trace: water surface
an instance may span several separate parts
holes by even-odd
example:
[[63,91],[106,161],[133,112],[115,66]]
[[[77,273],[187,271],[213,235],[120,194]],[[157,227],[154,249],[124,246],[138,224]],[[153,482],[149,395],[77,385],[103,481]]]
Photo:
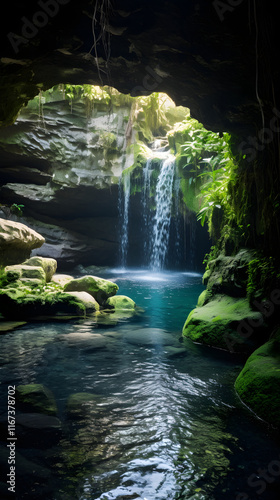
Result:
[[[258,499],[279,500],[279,476],[276,465],[270,465],[280,459],[279,441],[272,429],[256,418],[241,404],[234,391],[234,382],[244,361],[224,352],[182,341],[181,330],[188,313],[196,304],[198,295],[203,291],[200,274],[165,272],[158,274],[143,270],[125,270],[113,269],[102,275],[117,282],[120,294],[129,295],[145,312],[129,320],[111,317],[110,325],[89,318],[65,322],[34,322],[1,337],[1,392],[2,434],[5,415],[8,385],[42,383],[53,392],[57,401],[62,428],[60,439],[55,442],[37,438],[17,440],[17,499],[78,500],[120,500],[137,498],[144,500],[177,500],[181,499],[214,500],[226,499],[241,500]],[[74,419],[67,412],[67,399],[75,393],[87,393],[96,395],[95,403],[89,406],[86,413]],[[4,451],[6,444],[4,436],[0,452],[1,465],[5,460]],[[265,479],[258,477],[261,469],[269,472]],[[3,491],[5,480],[1,478]]]

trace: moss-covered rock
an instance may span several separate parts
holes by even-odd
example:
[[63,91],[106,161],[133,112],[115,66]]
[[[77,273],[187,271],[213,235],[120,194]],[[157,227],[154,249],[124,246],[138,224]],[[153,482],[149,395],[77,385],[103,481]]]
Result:
[[61,316],[71,317],[80,316],[84,316],[92,313],[98,309],[98,305],[94,299],[88,294],[71,293],[66,293],[60,290],[51,291],[47,288],[45,291],[41,289],[34,289],[26,287],[20,287],[18,288],[11,288],[0,290],[0,310],[4,317],[8,319],[30,319],[36,317],[44,317],[48,316],[52,317]]
[[114,296],[118,290],[118,286],[114,283],[108,280],[93,276],[88,275],[78,279],[74,279],[68,283],[64,286],[64,292],[73,291],[84,291],[88,293],[93,296],[96,301],[102,306],[104,306],[109,297]]
[[97,412],[98,413],[101,411],[97,409],[97,404],[101,402],[101,396],[96,394],[88,393],[75,393],[70,395],[67,401],[66,410],[68,418],[75,419],[80,419]]
[[20,385],[16,387],[16,400],[17,410],[30,413],[42,413],[42,414],[55,416],[57,413],[57,407],[53,393],[47,388],[41,384],[29,384],[25,385]]
[[71,296],[78,300],[80,302],[85,306],[86,314],[91,313],[96,311],[99,310],[99,305],[97,301],[90,294],[86,292],[67,292],[63,292],[64,295]]
[[51,280],[51,282],[61,286],[62,287],[64,287],[66,284],[74,279],[72,276],[64,274],[54,274]]
[[50,282],[57,269],[57,263],[55,259],[36,256],[34,256],[24,262],[24,265],[38,267],[43,269],[45,273],[45,276],[46,282]]
[[[239,299],[222,295],[217,295],[208,303],[191,311],[187,319],[183,328],[183,336],[187,337],[196,342],[201,343],[215,347],[240,352],[247,352],[253,349],[253,343],[254,337],[259,331],[263,323],[263,319],[261,313],[252,310],[247,299]],[[256,325],[255,328],[250,325]]]
[[109,298],[106,303],[105,308],[114,309],[117,311],[134,310],[136,307],[136,303],[130,298],[126,296],[120,295],[116,295]]
[[275,426],[280,427],[280,393],[279,389],[280,385],[280,336],[266,343],[258,349],[250,356],[235,383],[235,388],[242,401],[261,418],[266,421]]
[[46,282],[46,275],[44,270],[42,267],[33,265],[19,264],[20,265],[7,266],[5,269],[7,278],[10,282],[13,281],[19,280],[23,282],[27,279],[27,280],[32,279],[39,280],[39,282],[44,283]]
[[227,294],[233,297],[245,297],[247,285],[249,264],[255,252],[245,249],[241,249],[235,256],[226,256],[221,254],[215,259],[209,261],[206,271],[203,277],[203,282],[212,293],[218,293]]

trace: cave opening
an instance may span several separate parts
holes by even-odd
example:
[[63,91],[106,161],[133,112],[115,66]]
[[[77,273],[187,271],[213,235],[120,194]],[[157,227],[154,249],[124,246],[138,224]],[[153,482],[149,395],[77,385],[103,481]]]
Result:
[[[225,498],[279,500],[279,471],[279,365],[280,245],[279,84],[277,4],[242,0],[213,1],[105,0],[31,0],[27,3],[10,0],[2,17],[0,72],[0,204],[0,328],[1,333],[0,436],[0,498],[68,500],[173,500],[178,499],[221,500]],[[161,113],[159,94],[164,92],[176,105]]]
[[[46,241],[37,253],[42,256],[55,258],[62,269],[71,269],[78,265],[98,265],[163,269],[202,270],[204,255],[209,251],[210,241],[207,231],[196,219],[202,203],[203,172],[209,184],[212,170],[218,177],[222,170],[217,161],[226,161],[221,155],[222,140],[191,118],[189,109],[177,105],[164,93],[153,93],[149,96],[133,97],[122,94],[110,87],[68,84],[55,86],[47,91],[42,91],[22,109],[14,125],[8,127],[0,134],[2,179],[2,213],[26,223],[45,237]],[[207,207],[214,205],[209,199]],[[216,198],[215,207],[220,206]]]

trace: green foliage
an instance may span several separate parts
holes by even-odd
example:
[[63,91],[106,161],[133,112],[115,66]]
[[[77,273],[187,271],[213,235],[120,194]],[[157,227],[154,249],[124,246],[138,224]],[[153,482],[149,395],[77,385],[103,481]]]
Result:
[[9,284],[9,281],[6,274],[5,268],[1,267],[0,268],[0,289],[3,288]]
[[208,262],[209,262],[217,258],[220,252],[217,246],[213,245],[210,249],[210,252],[205,254],[203,262],[204,265],[206,265],[206,270],[208,267]]
[[10,208],[11,212],[12,213],[18,216],[22,216],[23,214],[23,210],[24,206],[23,204],[19,204],[13,203]]
[[[222,226],[222,219],[228,221],[234,219],[234,211],[231,203],[231,199],[229,189],[229,185],[235,182],[236,176],[236,165],[230,154],[228,146],[229,137],[226,133],[224,139],[216,137],[216,141],[208,142],[205,147],[210,147],[208,152],[212,155],[202,159],[200,163],[204,164],[204,171],[199,175],[204,181],[201,189],[202,201],[201,207],[197,217],[203,226],[207,219],[210,235],[215,238],[215,217]],[[207,166],[205,166],[206,161]]]
[[257,300],[269,299],[271,293],[274,289],[278,289],[280,286],[280,271],[279,266],[276,261],[274,257],[261,257],[263,256],[254,258],[249,264],[248,270],[247,295],[250,301]]

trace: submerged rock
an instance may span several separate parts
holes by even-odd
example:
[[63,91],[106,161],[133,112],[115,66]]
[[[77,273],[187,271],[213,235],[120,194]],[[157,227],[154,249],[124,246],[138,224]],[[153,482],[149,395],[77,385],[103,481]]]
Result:
[[280,427],[280,393],[279,389],[280,385],[280,336],[278,332],[278,336],[266,343],[254,352],[248,359],[244,367],[238,377],[235,383],[235,388],[242,401],[261,418],[274,426]]
[[125,338],[130,344],[137,345],[154,346],[173,345],[177,344],[177,339],[173,337],[164,330],[157,328],[139,328],[129,332],[125,333]]
[[67,401],[66,410],[68,418],[75,419],[82,419],[90,415],[92,416],[100,413],[100,410],[97,405],[100,403],[102,399],[100,395],[98,395],[91,393],[75,393],[70,395]]
[[16,434],[18,437],[18,444],[23,447],[48,448],[58,443],[61,437],[62,431],[61,421],[57,417],[39,413],[24,413],[20,414],[17,414],[16,421]]
[[8,220],[0,219],[0,265],[3,266],[20,263],[29,257],[33,249],[41,247],[45,241],[44,237],[24,224]]
[[102,306],[104,306],[109,297],[113,296],[117,293],[118,289],[118,285],[108,280],[104,279],[94,276],[89,275],[78,279],[74,279],[68,283],[64,286],[64,292],[73,291],[82,291],[87,292],[94,297],[95,300]]
[[47,388],[41,384],[28,384],[26,385],[20,385],[16,387],[16,399],[17,409],[21,411],[32,413],[41,413],[47,415],[55,416],[57,413],[57,407],[53,393]]
[[[239,299],[223,295],[218,295],[208,303],[191,311],[187,319],[183,328],[183,335],[196,342],[223,349],[238,351],[245,351],[252,350],[252,342],[256,335],[260,333],[260,327],[263,323],[263,319],[261,313],[251,309],[249,302],[246,298]],[[254,328],[249,325],[253,324]]]

